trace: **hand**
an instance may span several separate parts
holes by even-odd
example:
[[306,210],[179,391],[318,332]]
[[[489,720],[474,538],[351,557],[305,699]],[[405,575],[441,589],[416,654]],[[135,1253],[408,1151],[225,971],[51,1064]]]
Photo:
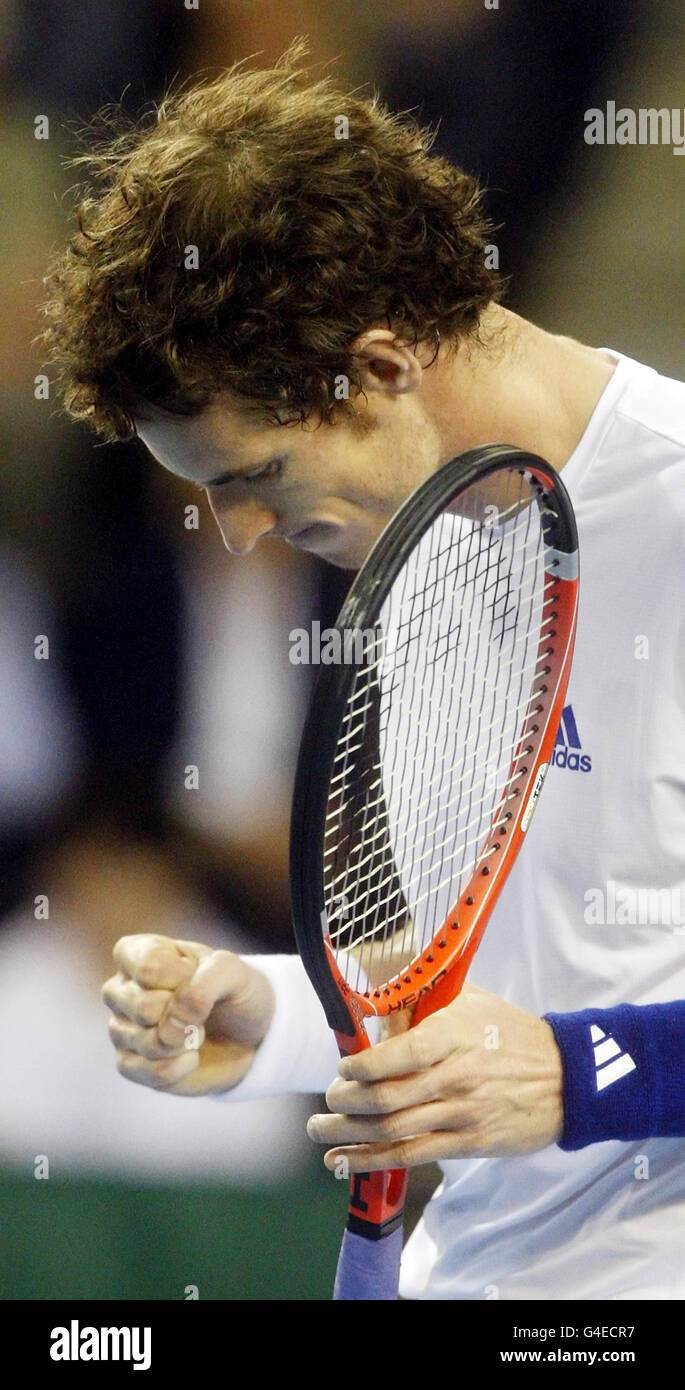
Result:
[[175,1095],[196,1096],[231,1090],[244,1077],[269,1026],[276,1005],[272,987],[266,977],[230,951],[212,949],[197,942],[170,939],[160,935],[144,934],[121,937],[112,952],[119,972],[103,985],[103,1000],[114,1011],[109,1023],[110,1036],[117,1051],[117,1070],[128,1079]]
[[404,1167],[445,1159],[524,1154],[558,1142],[563,1132],[562,1074],[561,1057],[550,1024],[470,984],[453,1003],[416,1025],[340,1062],[339,1075],[325,1096],[332,1114],[312,1116],[307,1129],[311,1139],[333,1146],[324,1156],[325,1165],[332,1170],[343,1155],[352,1173]]

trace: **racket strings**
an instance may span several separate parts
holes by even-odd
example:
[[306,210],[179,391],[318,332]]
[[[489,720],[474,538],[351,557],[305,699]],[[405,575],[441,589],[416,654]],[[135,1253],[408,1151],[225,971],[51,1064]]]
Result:
[[[364,878],[366,870],[372,870],[375,877],[376,909],[386,909],[386,921],[395,924],[400,911],[392,911],[391,898],[397,898],[394,861],[386,840],[386,853],[387,875],[379,862],[379,836],[375,835],[364,856],[357,846],[357,854],[344,877],[335,877],[332,886],[334,899],[345,893],[349,908],[350,898],[348,882],[350,872],[354,875],[359,886],[351,905],[355,913],[366,888]],[[466,830],[474,830],[471,835],[466,835],[463,848],[465,852],[477,848],[481,841],[481,815],[470,816]],[[424,849],[421,861],[413,864],[414,873],[423,867],[429,852],[433,857],[438,850],[443,856],[450,839],[448,822],[447,834]],[[453,861],[450,868],[450,880],[461,879],[468,866],[458,869]],[[471,801],[470,811],[480,811],[486,801],[486,793]],[[437,882],[433,881],[430,892],[439,891],[449,880],[442,875]],[[414,908],[418,907],[429,896],[427,888],[423,894],[414,895]],[[517,773],[526,755],[526,747],[517,755],[514,766]],[[460,802],[459,796],[451,796],[448,808]],[[392,886],[391,892],[382,893],[390,882]],[[360,944],[358,935],[350,944]],[[370,802],[370,809],[375,810],[377,803]],[[418,826],[419,831],[425,820],[425,816]],[[513,752],[513,746],[507,749],[508,754]],[[369,924],[367,920],[364,927],[368,932]]]
[[[361,747],[366,728],[366,717],[372,705],[372,701],[369,697],[369,686],[378,684],[377,665],[372,668],[360,667],[356,679],[356,685],[348,706],[347,725],[338,742],[338,757],[336,761],[337,770],[333,772],[330,783],[331,795],[344,784],[347,774],[345,767],[340,766],[340,756],[346,746],[351,754],[357,753]],[[541,628],[547,620],[542,611],[550,602],[549,590],[555,588],[556,580],[551,578],[544,586],[540,611],[535,613],[534,620],[540,619]],[[395,694],[397,681],[385,682],[387,689],[386,707]],[[540,656],[535,652],[535,665],[544,665],[544,654]],[[509,664],[514,664],[517,655],[513,649]],[[423,702],[430,707],[431,699],[430,693]],[[506,667],[506,663],[500,663],[500,674]],[[364,674],[369,678],[366,687],[363,680]],[[451,653],[452,648],[447,648],[445,655]],[[535,698],[536,692],[532,693],[531,704]],[[381,703],[381,718],[385,711]],[[400,644],[395,654],[403,649]],[[360,739],[358,743],[352,742],[356,738]],[[381,780],[379,768],[379,785]]]
[[[387,840],[389,855],[387,862],[388,876],[385,880],[378,858],[379,845],[375,836],[373,841],[366,845],[366,854],[358,845],[354,862],[349,862],[336,877],[332,872],[330,880],[332,901],[339,903],[345,900],[349,908],[359,904],[366,889],[363,871],[374,872],[377,894],[383,891],[387,883],[397,881],[393,850]],[[482,842],[482,808],[487,804],[490,810],[492,798],[489,790],[471,803],[470,810],[476,809],[478,813],[471,818],[464,828],[463,855]],[[421,868],[428,856],[445,850],[457,825],[457,818],[455,814],[453,827],[446,827],[446,834],[442,840],[424,849],[421,859],[413,862],[414,873]],[[349,899],[349,879],[354,876],[357,884],[354,899]],[[427,889],[423,894],[419,893],[414,896],[413,903],[415,908],[429,896]],[[454,795],[445,809],[459,808],[461,799],[459,795]],[[461,879],[462,873],[451,863],[450,876]],[[377,907],[388,907],[390,897],[378,898]],[[385,812],[385,802],[369,803],[378,806],[381,815]],[[421,830],[428,820],[427,816],[417,826],[417,830]],[[522,752],[515,761],[520,764],[526,754]],[[441,888],[445,880],[441,880],[436,887]],[[336,915],[335,909],[329,916],[329,920]],[[394,853],[402,846],[395,844]],[[432,883],[430,891],[435,891],[436,886]],[[473,828],[473,834],[467,834]]]
[[[400,911],[399,907],[393,913],[390,899],[391,895],[379,896],[377,893],[376,902],[376,916],[378,916],[378,910],[383,907],[386,911],[386,921],[389,921],[391,926],[396,923]],[[372,854],[367,854],[365,862],[361,860],[358,854],[356,863],[351,866],[358,874],[361,862],[370,863],[375,861],[374,865],[376,877],[375,882],[377,887],[379,883],[379,874],[377,857],[378,845],[378,836],[375,836],[372,846]],[[396,878],[389,859],[388,861],[389,877],[393,884],[392,896],[404,907],[402,900],[398,898],[396,890]],[[433,850],[439,849],[443,854],[449,839],[445,836],[442,840],[433,844]],[[445,880],[442,876],[437,885],[433,881],[433,893],[436,887],[440,888]],[[478,841],[480,836],[478,830],[473,839],[474,846]],[[420,894],[414,901],[415,908],[422,899]],[[355,944],[360,943],[358,933],[353,939]],[[465,848],[469,849],[470,843],[467,836]],[[455,877],[455,868],[453,864],[451,878]],[[340,884],[336,882],[335,888],[339,891]],[[364,925],[368,930],[368,916]],[[407,924],[406,915],[404,915],[405,929]],[[386,836],[386,858],[388,849]],[[381,876],[380,881],[382,887],[384,881]],[[375,809],[372,802],[371,809]],[[414,869],[418,867],[415,862]],[[358,904],[354,903],[355,909]]]
[[328,928],[340,969],[355,989],[396,975],[435,938],[449,911],[473,877],[492,826],[507,817],[511,783],[525,765],[528,727],[534,718],[545,657],[540,640],[549,618],[554,581],[545,570],[546,547],[539,508],[523,474],[518,474],[518,494],[511,500],[511,473],[501,471],[492,520],[488,514],[493,478],[467,491],[466,517],[445,510],[417,545],[393,584],[355,677],[342,725],[330,782],[324,846],[324,890]]
[[[343,803],[335,809],[334,799],[343,797],[346,791],[345,770],[341,770],[331,778],[329,799],[329,814],[332,818],[334,811],[343,817],[347,812],[347,804]],[[379,789],[379,795],[377,801],[369,803],[369,809],[379,808],[384,801],[382,790],[383,779],[379,768],[373,787]],[[489,745],[482,743],[473,750],[476,770],[488,765],[486,757],[482,764],[478,764],[478,755]],[[542,667],[547,657],[536,655],[534,666],[528,669],[536,671],[538,666]],[[492,733],[496,720],[492,720],[480,729],[484,733]],[[540,694],[540,690],[534,690],[528,702],[529,707],[534,705]],[[336,832],[335,824],[330,824],[325,833],[327,838],[331,838]],[[350,752],[359,753],[363,745],[361,740],[350,748]],[[439,758],[443,764],[446,759],[447,754],[444,749]],[[430,786],[427,786],[427,797],[430,793]],[[465,770],[460,780],[467,776]],[[511,744],[510,748],[512,752],[515,744]],[[370,708],[369,701],[364,708]]]
[[[490,757],[491,735],[495,725],[494,719],[486,728],[490,736],[487,742],[480,743],[474,753],[474,769],[466,767],[458,779],[452,779],[453,792],[444,807],[446,812],[460,804],[460,789],[467,775],[491,769],[492,765]],[[349,801],[335,807],[335,800],[345,794],[341,775],[336,781],[337,785],[331,796],[331,820],[324,838],[332,842],[331,848],[324,848],[324,860],[328,861],[336,852],[336,838],[340,835],[339,826],[349,819],[352,813]],[[379,771],[367,789],[369,797],[365,805],[366,819],[374,812],[385,814],[385,802],[382,777]],[[412,827],[414,831],[421,831],[429,819],[432,788],[440,779],[434,770],[428,785],[424,787],[424,803],[419,809],[425,813],[419,816]],[[358,881],[363,868],[373,862],[375,853],[374,841],[370,837],[366,841],[366,854],[362,857],[361,841],[354,868]],[[514,755],[514,750],[521,741],[517,734],[514,742],[504,746],[500,737],[496,763],[500,764],[504,755]],[[332,875],[329,881],[334,898],[341,895],[341,878]],[[465,836],[472,826],[480,827],[480,815],[468,821],[464,828]],[[541,690],[534,690],[527,707],[537,709],[536,702],[540,697]],[[488,791],[484,790],[482,796],[472,801],[472,806],[483,807]],[[439,775],[443,771],[446,755],[444,751],[440,755]],[[471,840],[466,839],[466,848],[478,839],[478,829]],[[517,757],[516,762],[521,762],[525,755],[525,748]],[[485,756],[480,763],[477,756],[485,749]],[[401,849],[401,842],[395,841],[395,850]],[[447,842],[446,838],[438,848],[443,848]],[[512,775],[518,770],[514,764]],[[536,666],[544,659],[538,658]]]
[[[411,614],[407,616],[406,607],[414,607],[421,618],[428,603],[431,590],[440,584],[455,587],[458,574],[474,556],[470,548],[466,556],[454,546],[451,536],[444,545],[432,554],[434,578],[425,580],[422,592],[410,591],[398,608],[395,619],[401,626],[410,620]],[[485,504],[484,496],[487,480],[469,491],[477,495],[476,508],[480,513],[484,513],[487,505],[495,511],[498,526],[506,526],[510,519],[520,514],[522,500],[520,496],[508,507],[500,506],[501,497],[496,503]],[[496,545],[501,546],[501,538],[495,537],[491,529],[495,524],[494,516],[486,522],[486,537],[475,556],[475,563],[487,569],[490,549]],[[403,590],[405,596],[412,570],[416,568],[416,551],[404,567]],[[474,577],[478,577],[481,571],[477,570]],[[449,510],[443,516],[453,515]],[[439,545],[439,533],[435,533]],[[450,556],[453,562],[450,566]]]
[[[344,824],[352,815],[351,803],[347,800],[326,831],[326,840],[340,834],[338,824]],[[366,843],[366,856],[361,858],[362,844],[358,844],[358,856],[355,867],[357,873],[374,859],[373,841],[369,838]],[[443,808],[447,811],[459,804],[461,786],[469,771],[468,767],[456,782],[456,788]],[[365,813],[385,813],[385,798],[382,794],[369,800],[365,805]],[[498,761],[505,754],[512,754],[521,741],[517,735],[515,741],[505,746],[501,745],[498,751]],[[425,814],[417,819],[412,828],[416,831],[421,831],[428,821],[431,812],[427,809]],[[324,849],[324,860],[329,861],[336,853],[337,846],[334,839],[332,846]],[[340,889],[340,879],[331,874],[330,884],[334,893]],[[465,824],[464,831],[466,835],[472,825],[479,824],[480,816]],[[431,797],[429,787],[424,790],[425,808],[429,808]],[[485,789],[480,798],[473,801],[473,805],[483,805],[488,794]],[[382,778],[377,775],[371,789],[375,792],[382,784]],[[476,766],[478,772],[491,767],[486,760]],[[540,692],[535,691],[529,704],[534,706]],[[525,749],[516,758],[515,762],[521,762],[525,754]],[[401,848],[401,841],[395,841],[396,850]],[[441,754],[441,763],[445,762],[445,755]]]

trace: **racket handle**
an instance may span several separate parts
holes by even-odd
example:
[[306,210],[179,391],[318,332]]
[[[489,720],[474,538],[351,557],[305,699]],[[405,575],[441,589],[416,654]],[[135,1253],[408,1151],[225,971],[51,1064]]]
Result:
[[401,1224],[377,1241],[367,1239],[348,1229],[344,1232],[335,1281],[333,1301],[396,1301],[398,1294],[403,1232]]
[[[334,1301],[375,1300],[392,1300],[397,1299],[403,1234],[403,1218],[409,1172],[403,1168],[352,1175],[350,1186],[350,1201],[347,1225],[340,1252],[333,1295]],[[354,1034],[335,1033],[342,1057],[367,1049],[371,1044],[361,1019],[353,1018]]]
[[348,1221],[340,1252],[333,1297],[335,1301],[372,1300],[390,1301],[397,1299],[403,1234],[403,1217],[408,1177],[407,1170],[397,1169],[356,1175],[352,1178]]

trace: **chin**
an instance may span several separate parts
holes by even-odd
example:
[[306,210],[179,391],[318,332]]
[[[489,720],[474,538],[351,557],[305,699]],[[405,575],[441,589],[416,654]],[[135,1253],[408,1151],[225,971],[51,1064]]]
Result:
[[361,568],[382,530],[363,536],[359,535],[352,537],[342,528],[326,535],[325,527],[322,525],[320,534],[312,536],[301,548],[336,567],[348,571],[356,571]]
[[337,567],[350,571],[358,571],[363,565],[375,542],[375,537],[365,546],[361,543],[351,546],[342,546],[337,550],[331,549],[329,553],[323,556],[328,562]]
[[355,573],[360,569],[363,562],[344,556],[323,555],[320,557],[333,566],[342,570]]

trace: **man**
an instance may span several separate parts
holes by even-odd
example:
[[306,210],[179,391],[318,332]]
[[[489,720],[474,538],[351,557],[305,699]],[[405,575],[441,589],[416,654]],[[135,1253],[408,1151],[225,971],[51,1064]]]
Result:
[[[319,1006],[297,957],[247,958],[142,933],[124,938],[115,949],[117,972],[104,988],[119,1071],[131,1080],[177,1095],[217,1094],[230,1101],[289,1090],[327,1090],[329,1114],[311,1118],[310,1134],[356,1171],[439,1160],[445,1175],[404,1255],[402,1293],[409,1298],[671,1298],[685,1295],[685,1261],[676,1221],[684,1212],[685,976],[680,922],[671,912],[685,877],[685,692],[682,679],[682,621],[671,600],[682,586],[685,459],[685,388],[618,354],[544,332],[501,306],[475,183],[430,153],[427,135],[371,102],[304,78],[297,44],[272,72],[230,72],[164,103],[156,125],[120,136],[92,160],[96,186],[81,203],[79,231],[48,277],[48,354],[61,362],[66,408],[109,440],[136,434],[161,466],[203,488],[228,549],[245,554],[261,539],[278,537],[346,568],[357,567],[402,499],[449,458],[479,444],[504,441],[541,455],[562,472],[577,511],[582,569],[580,618],[569,695],[544,801],[490,923],[469,985],[450,1008],[340,1065]],[[638,898],[643,888],[658,897],[655,921]]]

